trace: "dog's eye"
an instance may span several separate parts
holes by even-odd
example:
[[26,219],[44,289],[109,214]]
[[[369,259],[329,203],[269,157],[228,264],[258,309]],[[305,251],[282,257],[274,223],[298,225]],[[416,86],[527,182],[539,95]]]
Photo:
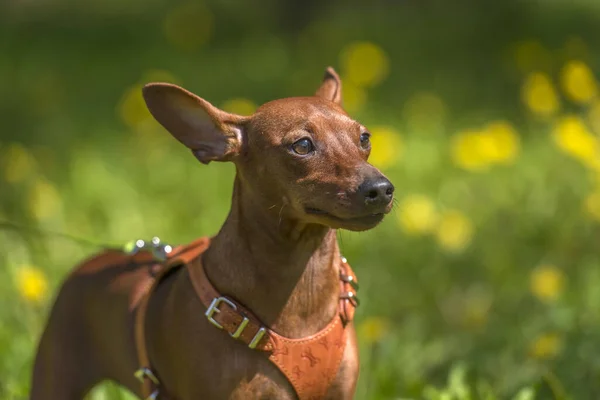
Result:
[[360,137],[360,144],[363,149],[367,149],[370,148],[370,134],[368,133],[362,133]]
[[306,155],[313,151],[314,149],[313,143],[308,139],[306,137],[295,142],[292,146],[292,150],[296,153],[300,155]]

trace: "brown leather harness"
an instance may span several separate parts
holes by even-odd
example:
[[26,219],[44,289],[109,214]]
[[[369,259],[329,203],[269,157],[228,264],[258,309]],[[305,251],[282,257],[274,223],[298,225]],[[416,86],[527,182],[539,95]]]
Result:
[[[291,339],[282,336],[262,324],[254,314],[233,299],[223,296],[212,286],[198,258],[209,246],[210,238],[200,238],[185,246],[177,247],[167,254],[167,258],[150,287],[141,300],[137,311],[135,323],[135,338],[140,367],[135,374],[142,383],[142,394],[148,400],[158,399],[160,385],[159,381],[153,372],[146,348],[144,327],[146,310],[150,296],[166,274],[175,268],[185,266],[188,270],[195,292],[206,308],[205,316],[212,325],[227,332],[233,339],[240,341],[253,350],[264,352],[290,382],[300,400],[314,400],[323,398],[336,377],[346,344],[346,326],[353,318],[358,302],[356,295],[358,287],[356,277],[343,257],[340,266],[340,299],[338,312],[329,324],[316,334],[300,339]],[[160,397],[165,398],[164,391]]]

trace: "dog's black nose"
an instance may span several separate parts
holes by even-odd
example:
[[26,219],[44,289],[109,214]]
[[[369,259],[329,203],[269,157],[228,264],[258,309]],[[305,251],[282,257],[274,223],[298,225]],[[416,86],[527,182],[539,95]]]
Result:
[[364,194],[365,204],[368,206],[387,206],[391,201],[393,197],[394,187],[388,179],[382,176],[372,179],[370,179],[364,182],[361,186],[361,193]]

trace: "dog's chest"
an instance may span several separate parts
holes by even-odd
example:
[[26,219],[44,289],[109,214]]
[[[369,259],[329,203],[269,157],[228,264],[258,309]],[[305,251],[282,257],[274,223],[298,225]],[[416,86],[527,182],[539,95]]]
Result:
[[[207,322],[202,312],[203,308],[199,301],[187,299],[183,302],[184,295],[181,287],[168,289],[169,283],[165,287],[158,289],[151,302],[148,323],[148,347],[150,358],[165,390],[170,395],[169,399],[188,400],[203,398],[228,399],[297,399],[294,389],[283,373],[268,358],[268,354],[249,348]],[[326,399],[351,399],[358,373],[358,359],[353,328],[349,325],[344,353],[337,375],[330,387]]]
[[[281,371],[263,354],[249,349],[234,341],[221,331],[208,329],[196,332],[200,335],[194,340],[188,340],[189,349],[176,349],[167,357],[161,356],[162,351],[154,356],[156,361],[156,369],[164,387],[174,399],[189,400],[201,398],[230,399],[298,399],[291,384]],[[351,399],[358,372],[356,349],[348,343],[337,376],[328,391],[327,399]],[[179,339],[174,342],[183,343]]]
[[[238,346],[234,341],[232,347],[231,339],[225,336],[223,341],[214,339],[210,334],[206,336],[210,341],[211,349],[206,349],[207,344],[203,341],[197,341],[198,348],[205,348],[193,354],[189,353],[187,360],[189,367],[185,373],[171,378],[163,379],[165,386],[175,388],[174,398],[184,400],[201,398],[238,399],[261,399],[296,400],[297,396],[291,384],[281,371],[262,354],[253,352],[242,346]],[[357,358],[354,347],[347,346],[337,376],[330,387],[325,398],[338,400],[351,399],[353,394],[358,370]],[[185,365],[183,358],[178,365]]]

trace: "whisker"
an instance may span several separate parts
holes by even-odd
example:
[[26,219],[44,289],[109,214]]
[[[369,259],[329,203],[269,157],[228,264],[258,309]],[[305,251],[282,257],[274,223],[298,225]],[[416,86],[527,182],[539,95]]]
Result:
[[287,203],[282,203],[282,205],[279,212],[279,221],[278,225],[279,229],[281,227],[282,217],[282,213],[283,209],[286,204]]

